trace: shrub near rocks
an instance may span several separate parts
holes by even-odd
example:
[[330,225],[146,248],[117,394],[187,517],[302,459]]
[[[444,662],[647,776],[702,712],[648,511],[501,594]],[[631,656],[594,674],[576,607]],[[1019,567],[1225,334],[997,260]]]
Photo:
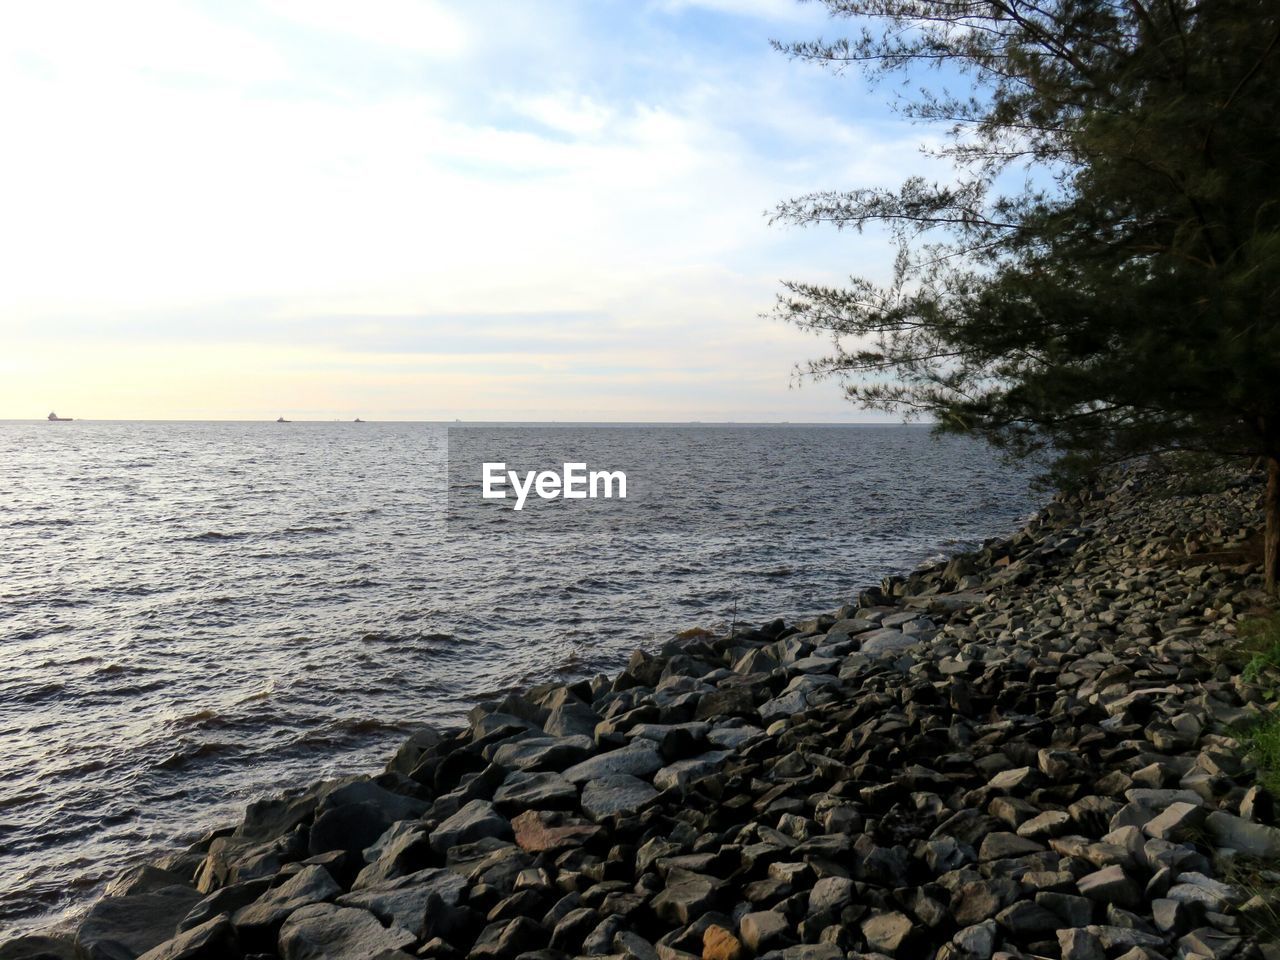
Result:
[[1280,831],[1231,730],[1262,711],[1251,683],[1220,662],[1240,615],[1259,600],[1256,570],[1185,561],[1184,538],[1230,537],[1256,522],[1258,488],[1248,476],[1221,493],[1168,497],[1157,473],[1137,472],[1056,502],[1011,539],[884,583],[828,617],[673,643],[635,656],[619,677],[540,687],[472,710],[467,728],[415,734],[380,777],[325,785],[252,807],[243,826],[194,846],[182,884],[104,899],[79,928],[78,947],[88,957],[211,958],[425,958],[503,960],[603,955],[668,960],[919,958],[982,960],[998,957],[1269,960],[1280,950],[1256,937],[1251,921],[1269,901],[1230,882],[1233,861],[1280,854]]

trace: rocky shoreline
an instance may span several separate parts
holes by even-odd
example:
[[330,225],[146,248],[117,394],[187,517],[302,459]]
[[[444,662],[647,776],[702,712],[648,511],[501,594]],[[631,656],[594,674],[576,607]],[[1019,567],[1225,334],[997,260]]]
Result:
[[619,676],[538,688],[472,709],[467,728],[416,732],[378,776],[322,783],[250,805],[243,822],[116,880],[71,934],[17,938],[0,947],[0,960],[83,957],[92,960],[218,960],[222,958],[502,960],[613,956],[637,960],[800,960],[1056,958],[1063,960],[1276,960],[1280,838],[1272,804],[1232,732],[1275,708],[1229,664],[1237,619],[1265,602],[1258,571],[1241,552],[1258,520],[1259,478],[1239,473],[1210,493],[1180,492],[1187,477],[1152,466],[1053,502],[1017,535],[863,592],[857,604],[799,624],[772,623],[722,636],[694,630],[653,653],[637,652]]

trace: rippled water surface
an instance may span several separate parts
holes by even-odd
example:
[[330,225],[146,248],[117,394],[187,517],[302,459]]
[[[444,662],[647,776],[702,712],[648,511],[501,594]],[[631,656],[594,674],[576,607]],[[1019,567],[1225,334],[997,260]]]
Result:
[[610,433],[627,463],[652,463],[652,483],[678,464],[686,479],[617,531],[587,526],[534,535],[502,522],[466,536],[445,525],[446,427],[434,424],[1,422],[0,426],[0,820],[0,935],[58,920],[122,867],[237,816],[247,799],[278,786],[377,767],[415,721],[456,721],[476,698],[547,679],[585,676],[618,668],[634,646],[652,644],[683,628],[813,614],[848,602],[858,589],[933,555],[1011,530],[1032,507],[1026,476],[998,463],[975,441],[933,439],[921,427],[637,427]]

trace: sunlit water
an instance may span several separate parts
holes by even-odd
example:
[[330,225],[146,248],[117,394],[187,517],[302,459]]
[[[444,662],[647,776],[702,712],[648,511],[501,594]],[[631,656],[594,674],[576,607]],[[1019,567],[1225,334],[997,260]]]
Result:
[[[499,525],[482,536],[461,536],[444,524],[446,428],[434,424],[76,422],[0,422],[0,804],[0,937],[65,917],[121,868],[238,816],[246,800],[280,786],[381,766],[405,730],[421,721],[456,722],[474,699],[548,679],[586,676],[617,669],[633,647],[654,644],[687,627],[800,616],[833,609],[884,575],[1010,529],[1033,507],[1025,473],[998,463],[975,441],[931,439],[920,427],[645,427],[612,433],[632,463],[652,457],[656,479],[673,463],[706,482],[677,483],[633,528],[606,534],[593,527],[536,537]],[[735,507],[718,523],[716,504]]]

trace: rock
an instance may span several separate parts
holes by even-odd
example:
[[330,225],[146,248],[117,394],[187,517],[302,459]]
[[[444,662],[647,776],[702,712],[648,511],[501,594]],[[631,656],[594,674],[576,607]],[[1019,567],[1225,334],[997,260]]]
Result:
[[960,949],[965,956],[974,960],[990,960],[994,952],[997,938],[997,929],[995,921],[989,920],[979,924],[967,926],[956,932],[951,942]]
[[91,908],[77,930],[76,945],[85,960],[118,960],[122,957],[137,957],[174,937],[178,924],[202,898],[200,893],[188,887],[174,886],[144,893],[102,899]]
[[1061,953],[1061,960],[1106,960],[1106,954],[1101,943],[1097,937],[1085,929],[1073,928],[1057,930],[1057,937]]
[[493,798],[494,806],[504,811],[517,812],[533,809],[558,809],[572,807],[578,799],[578,789],[560,774],[555,772],[531,772],[513,771],[496,791]]
[[306,867],[277,887],[268,890],[256,901],[236,911],[231,918],[239,936],[250,951],[268,950],[274,944],[279,927],[289,915],[303,906],[332,900],[342,893],[342,889],[322,866],[314,865]]
[[222,960],[239,952],[236,936],[230,920],[225,914],[209,920],[180,934],[176,937],[153,948],[143,955],[139,960]]
[[1185,839],[1189,834],[1198,829],[1205,819],[1205,812],[1198,800],[1194,803],[1181,801],[1172,803],[1161,813],[1147,822],[1142,828],[1146,835],[1160,840],[1179,841]]
[[1266,859],[1280,858],[1280,829],[1249,821],[1222,811],[1214,811],[1206,816],[1205,827],[1219,846],[1228,847],[1246,855]]
[[1138,906],[1141,901],[1141,891],[1135,882],[1127,876],[1122,867],[1114,865],[1089,874],[1077,880],[1077,886],[1081,894],[1092,900],[1104,903],[1113,903],[1123,907],[1130,908]]
[[598,754],[565,770],[563,775],[570,783],[578,784],[614,775],[628,775],[636,777],[649,777],[665,764],[656,741],[645,738],[637,738],[624,747]]
[[1021,837],[1014,833],[997,832],[989,834],[983,839],[979,852],[979,859],[984,862],[994,860],[1014,858],[1045,851],[1045,847],[1039,842]]
[[613,946],[618,955],[628,960],[659,960],[659,955],[653,944],[631,931],[621,930],[614,935]]
[[716,924],[712,924],[707,927],[703,934],[703,943],[702,960],[746,960],[746,951],[742,942],[729,930]]
[[838,910],[851,900],[853,895],[853,881],[847,878],[835,876],[821,878],[813,885],[808,898],[808,911],[810,915],[830,910]]
[[659,790],[678,788],[683,789],[693,782],[716,772],[732,754],[728,751],[713,751],[695,757],[677,761],[661,769],[654,775],[653,784]]
[[495,750],[492,758],[493,762],[504,768],[532,771],[561,770],[581,762],[596,752],[595,742],[588,736],[569,736],[565,737],[535,737],[504,743]]
[[1007,879],[999,878],[988,881],[978,880],[962,884],[952,893],[951,908],[956,922],[962,925],[975,925],[995,916],[998,912],[1018,898],[1020,891],[1017,884]]
[[223,913],[232,914],[239,909],[255,901],[271,887],[274,878],[262,878],[240,882],[218,890],[197,903],[178,925],[179,933],[197,926]]
[[656,916],[668,923],[686,925],[696,920],[710,908],[715,899],[720,882],[714,878],[678,868],[668,870],[664,889],[652,901],[650,906]]
[[566,822],[562,815],[541,811],[529,810],[515,817],[511,822],[516,842],[522,850],[532,853],[550,852],[581,845],[602,833],[599,826],[578,822]]
[[1023,899],[1000,911],[995,918],[997,923],[1017,938],[1026,940],[1040,934],[1049,934],[1060,928],[1061,922],[1058,916],[1038,904]]
[[527,917],[520,916],[508,921],[501,921],[490,924],[480,935],[468,956],[472,960],[512,960],[518,955],[546,944],[549,936],[539,924]]
[[906,956],[906,948],[914,929],[911,919],[901,912],[876,913],[861,923],[861,930],[871,950],[893,956],[898,955]]
[[448,869],[428,868],[417,872],[390,880],[379,886],[359,890],[337,897],[337,905],[360,908],[371,912],[382,922],[390,926],[399,926],[417,932],[429,907],[439,910],[453,910],[458,907],[467,888],[467,878]]
[[7,940],[0,946],[0,960],[79,960],[73,941],[56,936],[42,935],[29,935]]
[[753,953],[760,954],[777,945],[789,936],[790,926],[784,914],[773,910],[746,913],[738,923],[742,941]]
[[303,907],[290,915],[281,928],[279,936],[279,952],[283,960],[373,960],[383,953],[411,948],[417,940],[408,930],[397,927],[385,928],[373,914],[365,910],[322,903]]
[[920,635],[890,628],[880,628],[861,634],[861,641],[860,652],[864,654],[878,657],[895,655],[917,644],[922,639]]
[[457,845],[487,838],[509,839],[513,836],[510,821],[496,812],[493,804],[485,800],[477,799],[469,802],[454,814],[441,823],[430,835],[429,841],[432,849],[438,852],[443,852]]
[[583,789],[580,803],[583,811],[594,820],[599,821],[615,814],[633,814],[658,795],[658,791],[647,783],[633,776],[622,774],[616,774],[589,781]]

